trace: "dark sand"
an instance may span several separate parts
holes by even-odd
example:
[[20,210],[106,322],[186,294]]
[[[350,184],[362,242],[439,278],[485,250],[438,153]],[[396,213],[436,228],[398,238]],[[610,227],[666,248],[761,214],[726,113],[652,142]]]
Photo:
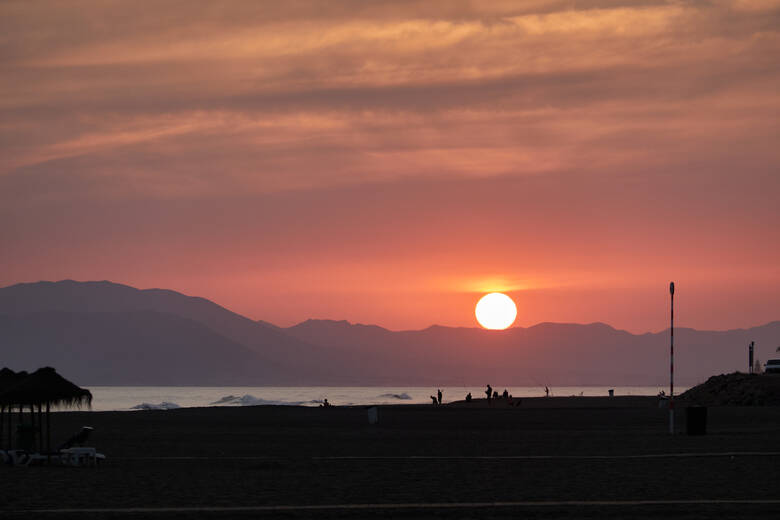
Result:
[[[378,425],[369,426],[365,408],[243,407],[127,412],[74,412],[53,414],[54,439],[61,440],[84,424],[96,427],[91,443],[109,458],[98,469],[53,467],[23,468],[0,467],[0,517],[87,518],[246,518],[269,517],[296,518],[661,518],[779,517],[780,505],[780,407],[710,407],[707,436],[668,435],[668,410],[658,409],[656,398],[577,398],[523,399],[522,406],[511,408],[500,402],[488,409],[482,401],[441,406],[380,406]],[[283,505],[486,503],[523,502],[515,505],[482,506],[288,510],[207,510],[211,508]],[[140,508],[207,508],[199,511],[21,513],[45,509]],[[720,504],[668,503],[669,501],[774,500],[779,503]],[[588,504],[528,504],[528,502],[584,501]],[[678,429],[684,432],[684,409],[678,409]],[[616,501],[668,502],[614,505]]]

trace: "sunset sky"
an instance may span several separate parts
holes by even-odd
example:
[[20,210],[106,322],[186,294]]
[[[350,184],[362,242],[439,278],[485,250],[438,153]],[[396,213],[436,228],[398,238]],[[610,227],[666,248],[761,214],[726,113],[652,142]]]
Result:
[[753,326],[780,318],[780,0],[652,1],[489,1],[196,2],[190,1],[118,2],[3,1],[0,5],[0,285],[39,280],[109,280],[142,288],[161,287],[205,297],[249,317],[287,326],[311,317],[377,324],[396,330],[434,325],[475,326],[474,304],[484,292],[504,291],[518,302],[518,324],[601,321],[634,332],[659,331],[668,325],[668,281],[675,280],[678,324],[713,329]]

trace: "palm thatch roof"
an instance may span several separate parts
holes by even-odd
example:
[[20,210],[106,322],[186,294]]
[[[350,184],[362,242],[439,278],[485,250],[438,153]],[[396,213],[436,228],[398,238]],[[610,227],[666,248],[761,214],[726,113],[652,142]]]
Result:
[[29,375],[26,371],[15,372],[7,367],[3,367],[5,368],[0,369],[0,394],[5,391],[9,389],[17,384]]
[[84,405],[91,406],[92,396],[90,391],[79,387],[56,373],[55,368],[45,367],[37,370],[0,393],[0,403],[7,405],[35,405],[48,403],[56,407],[80,407]]

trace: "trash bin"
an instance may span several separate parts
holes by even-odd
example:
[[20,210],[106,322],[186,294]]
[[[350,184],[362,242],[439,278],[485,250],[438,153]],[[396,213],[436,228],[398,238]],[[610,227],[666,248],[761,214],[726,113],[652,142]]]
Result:
[[688,435],[706,435],[707,415],[707,407],[703,406],[691,406],[686,408],[686,429]]

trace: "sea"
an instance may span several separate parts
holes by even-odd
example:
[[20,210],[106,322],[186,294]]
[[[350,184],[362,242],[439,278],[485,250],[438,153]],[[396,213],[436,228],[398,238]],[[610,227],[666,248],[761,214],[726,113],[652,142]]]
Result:
[[[274,405],[303,406],[320,406],[326,398],[330,404],[346,406],[364,406],[376,404],[431,404],[431,397],[436,395],[438,387],[321,387],[241,387],[103,386],[88,387],[93,394],[92,411],[120,411],[181,408],[186,407]],[[659,386],[632,386],[618,387],[596,386],[561,386],[549,388],[551,396],[607,396],[611,388],[615,395],[652,396],[669,389]],[[461,400],[470,392],[474,398],[484,397],[485,387],[441,387],[444,403]],[[501,394],[505,388],[514,397],[544,397],[545,387],[516,387],[493,387]],[[686,387],[676,388],[676,393],[686,391]]]

